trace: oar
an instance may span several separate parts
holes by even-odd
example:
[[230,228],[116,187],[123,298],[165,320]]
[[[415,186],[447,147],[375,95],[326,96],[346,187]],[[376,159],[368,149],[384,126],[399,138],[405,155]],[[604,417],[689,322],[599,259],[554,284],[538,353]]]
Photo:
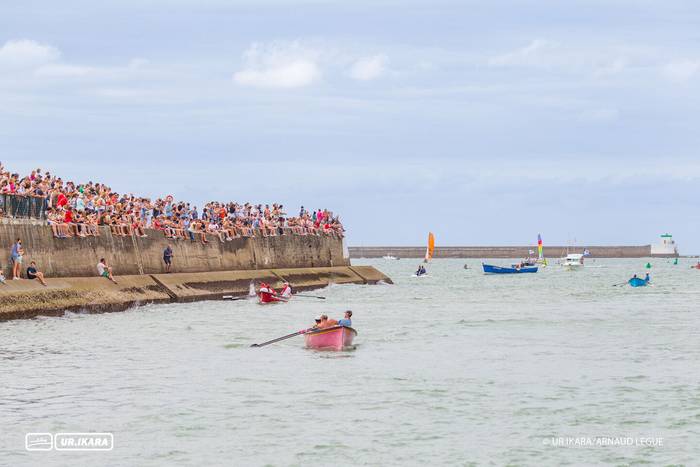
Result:
[[326,299],[326,297],[320,296],[309,295],[301,294],[296,294],[293,296],[300,297],[314,298],[321,299]]
[[221,297],[223,298],[221,299],[226,299],[235,301],[236,300],[242,300],[250,298],[247,296],[241,296],[237,297],[230,295],[226,295]]
[[306,329],[299,331],[268,341],[258,344],[252,344],[251,347],[260,347],[264,346],[284,340],[294,337],[298,335],[304,334],[309,331],[309,329]]
[[625,282],[617,284],[614,284],[611,286],[615,287],[625,285],[629,284],[628,283],[628,281]]

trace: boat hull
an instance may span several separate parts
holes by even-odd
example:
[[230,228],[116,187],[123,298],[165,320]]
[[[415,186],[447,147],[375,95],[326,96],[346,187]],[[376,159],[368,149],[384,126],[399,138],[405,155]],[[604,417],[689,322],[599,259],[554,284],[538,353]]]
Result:
[[531,273],[535,273],[539,270],[537,266],[531,267],[523,267],[519,268],[511,267],[503,267],[492,265],[484,264],[482,263],[483,270],[485,274],[514,274]]
[[258,297],[258,303],[262,305],[268,305],[273,304],[286,303],[289,301],[288,299],[272,297],[265,297],[261,294],[259,294]]
[[648,282],[646,280],[639,278],[633,278],[629,279],[628,284],[632,287],[640,287],[647,286]]
[[319,350],[335,350],[339,351],[352,346],[354,338],[357,334],[356,330],[350,327],[342,326],[335,326],[335,327],[313,331],[304,334],[305,343],[306,347]]

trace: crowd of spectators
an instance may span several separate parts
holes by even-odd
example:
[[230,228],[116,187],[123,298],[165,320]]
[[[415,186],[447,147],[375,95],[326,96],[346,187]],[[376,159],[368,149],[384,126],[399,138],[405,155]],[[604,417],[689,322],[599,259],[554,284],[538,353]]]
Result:
[[201,210],[189,202],[177,201],[171,196],[155,199],[127,194],[119,194],[103,183],[90,182],[78,184],[38,169],[25,176],[7,171],[0,162],[0,194],[39,198],[43,199],[47,222],[51,227],[54,236],[58,238],[100,236],[99,226],[108,226],[113,236],[147,236],[150,229],[162,232],[166,238],[206,242],[208,235],[223,242],[243,237],[290,235],[328,235],[342,237],[344,230],[339,218],[329,211],[321,209],[309,211],[302,206],[298,215],[289,215],[282,204],[258,204],[214,201],[205,204]]

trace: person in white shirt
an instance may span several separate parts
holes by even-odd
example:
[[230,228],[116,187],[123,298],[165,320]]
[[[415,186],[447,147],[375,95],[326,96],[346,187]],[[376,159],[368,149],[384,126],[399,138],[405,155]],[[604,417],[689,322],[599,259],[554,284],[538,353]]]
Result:
[[290,298],[292,295],[292,289],[289,283],[284,281],[283,286],[283,287],[279,294],[283,297],[286,298]]
[[105,258],[101,258],[97,266],[98,276],[107,278],[114,283],[117,284],[117,281],[115,280],[112,272],[112,268],[107,265]]

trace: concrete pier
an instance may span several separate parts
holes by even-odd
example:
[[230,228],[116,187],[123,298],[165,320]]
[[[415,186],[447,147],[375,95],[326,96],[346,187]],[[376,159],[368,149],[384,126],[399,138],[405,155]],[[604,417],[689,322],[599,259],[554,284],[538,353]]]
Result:
[[[254,237],[221,242],[217,236],[208,235],[208,243],[166,239],[161,231],[148,230],[146,238],[113,236],[108,227],[100,227],[100,237],[54,239],[50,226],[37,223],[4,219],[0,223],[0,249],[5,249],[5,256],[0,250],[0,262],[8,279],[6,285],[0,285],[0,320],[47,315],[60,315],[67,310],[116,311],[147,303],[220,299],[225,295],[247,295],[251,282],[266,281],[278,287],[286,280],[298,291],[324,287],[329,284],[375,284],[380,281],[391,283],[390,279],[372,267],[362,266],[351,267],[349,259],[343,256],[343,239],[335,236],[297,235],[293,234],[264,237],[259,233]],[[34,280],[11,281],[9,260],[10,248],[17,238],[21,238],[26,251],[22,266],[22,274],[33,260],[46,277],[47,287]],[[97,276],[97,263],[101,257],[106,258],[118,281],[118,285]],[[163,251],[168,244],[174,251],[172,274],[164,274]]]
[[295,291],[311,290],[324,287],[330,284],[375,284],[380,281],[390,284],[392,280],[371,266],[341,266],[336,267],[249,270],[245,271],[217,271],[213,272],[117,276],[118,284],[114,284],[107,279],[98,277],[80,278],[48,278],[46,287],[35,280],[8,281],[6,285],[0,285],[0,321],[21,318],[30,318],[42,315],[63,315],[65,311],[77,311],[100,312],[121,311],[133,307],[152,303],[187,302],[206,300],[221,300],[224,295],[245,296],[249,293],[250,283],[263,281],[271,283],[273,287],[280,287],[284,279],[289,281]]

